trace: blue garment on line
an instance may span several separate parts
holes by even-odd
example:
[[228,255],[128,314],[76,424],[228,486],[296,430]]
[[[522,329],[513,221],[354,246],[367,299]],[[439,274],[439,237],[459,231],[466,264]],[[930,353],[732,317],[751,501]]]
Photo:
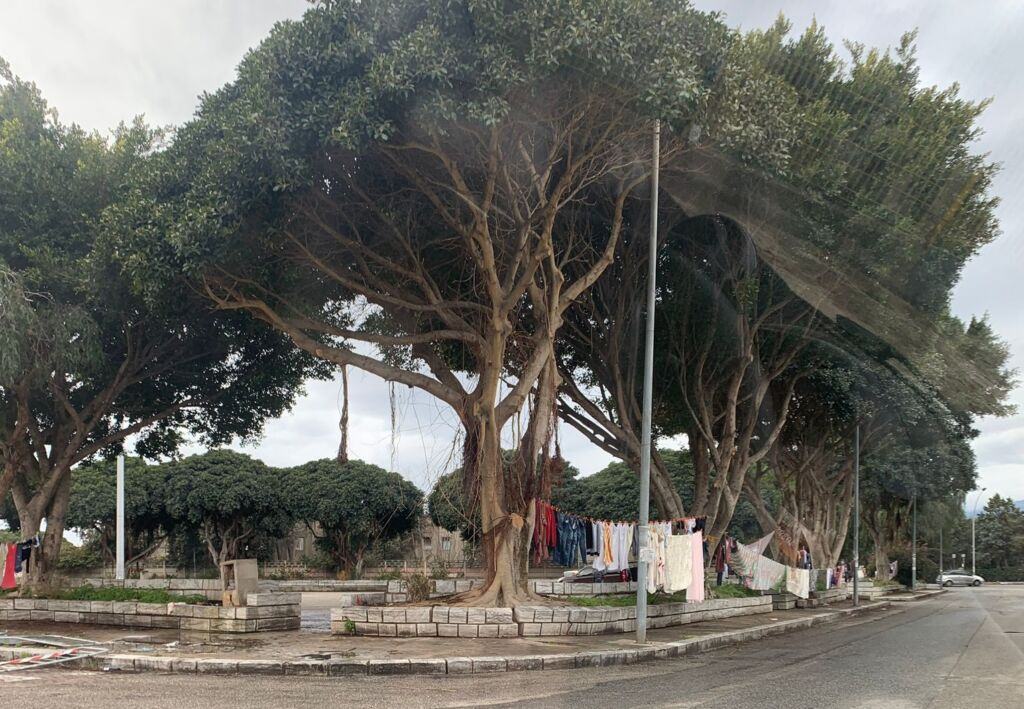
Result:
[[585,522],[580,518],[558,512],[556,518],[558,537],[558,542],[552,557],[553,564],[564,566],[573,566],[586,558],[586,537]]

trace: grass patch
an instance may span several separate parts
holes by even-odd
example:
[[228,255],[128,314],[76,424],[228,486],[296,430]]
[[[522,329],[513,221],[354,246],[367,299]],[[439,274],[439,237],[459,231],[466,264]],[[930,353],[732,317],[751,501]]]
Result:
[[28,594],[22,594],[23,597],[32,597],[59,600],[106,601],[130,601],[146,603],[159,603],[163,604],[173,602],[197,604],[207,603],[207,599],[204,595],[192,594],[186,595],[174,594],[162,589],[138,589],[111,587],[99,588],[88,585],[66,589],[57,589]]
[[[609,606],[613,607],[636,606],[636,594],[624,594],[622,595],[612,595],[572,597],[571,602],[575,606],[594,607],[600,607]],[[685,602],[685,592],[678,592],[670,595],[659,593],[652,594],[648,593],[647,599],[648,605],[656,605]]]
[[713,587],[710,591],[709,596],[720,599],[729,598],[743,598],[760,596],[760,592],[749,589],[744,586],[736,584],[722,584],[724,585]]

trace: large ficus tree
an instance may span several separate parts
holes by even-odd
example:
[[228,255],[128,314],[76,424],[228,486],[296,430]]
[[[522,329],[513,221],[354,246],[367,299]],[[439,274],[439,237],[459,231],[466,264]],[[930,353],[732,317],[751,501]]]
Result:
[[[795,38],[782,20],[769,30],[752,32],[731,44],[726,69],[742,65],[772,90],[767,104],[743,94],[745,108],[783,117],[786,129],[774,135],[786,149],[754,170],[713,143],[688,153],[662,177],[669,204],[664,206],[658,332],[663,337],[656,374],[655,434],[688,433],[696,471],[693,512],[710,515],[713,534],[724,530],[750,470],[764,462],[784,430],[794,391],[819,364],[805,355],[809,344],[823,339],[849,358],[877,357],[936,387],[943,398],[956,403],[996,395],[986,411],[1003,414],[1008,380],[996,346],[979,360],[977,340],[960,336],[946,314],[951,290],[965,261],[997,233],[990,187],[994,166],[971,149],[983,105],[962,100],[956,90],[921,86],[910,34],[893,53],[851,45],[851,61],[844,63],[817,24]],[[638,461],[640,410],[639,332],[643,319],[643,254],[626,242],[616,263],[565,318],[561,360],[587,388],[563,384],[563,417],[603,448],[633,465]],[[676,506],[656,457],[652,467],[652,494],[667,510]],[[846,330],[868,332],[887,345],[870,353],[844,344]]]
[[404,479],[401,475],[361,461],[340,462],[322,458],[288,470],[284,476],[285,494],[290,508],[296,517],[308,526],[320,548],[330,556],[338,568],[348,572],[353,579],[361,577],[365,555],[373,545],[395,539],[415,528],[423,513],[423,494],[414,484]]
[[[125,521],[126,539],[125,560],[128,565],[142,561],[156,551],[173,530],[174,522],[166,510],[165,468],[158,465],[147,465],[141,458],[131,457],[125,461]],[[116,551],[116,462],[108,460],[91,462],[73,469],[70,499],[65,525],[82,533],[87,542],[96,545],[106,563],[114,564]]]
[[286,410],[305,378],[320,364],[275,332],[253,326],[247,317],[219,315],[172,271],[147,277],[145,293],[124,276],[122,257],[127,254],[121,231],[103,215],[132,191],[134,181],[158,137],[139,122],[118,128],[110,140],[61,123],[34,86],[13,76],[5,64],[0,62],[0,456],[3,462],[0,496],[13,495],[23,535],[35,535],[45,518],[47,531],[41,553],[32,555],[29,583],[47,583],[59,553],[70,491],[72,466],[97,454],[116,452],[131,435],[138,453],[148,456],[173,452],[185,431],[212,442],[258,434],[263,421]]
[[[668,0],[604,0],[588,3],[523,0],[506,4],[389,0],[375,3],[321,2],[299,22],[283,23],[241,63],[238,79],[204,100],[196,119],[178,132],[174,145],[154,163],[153,178],[120,217],[136,231],[135,263],[138,274],[187,271],[222,310],[248,312],[320,359],[424,390],[452,407],[463,425],[467,496],[480,506],[487,583],[470,603],[513,603],[525,596],[531,501],[544,487],[543,453],[551,438],[557,374],[552,346],[566,309],[593,284],[612,260],[634,202],[646,199],[653,117],[666,121],[661,156],[671,164],[696,130],[744,147],[747,114],[728,100],[711,101],[727,33],[715,18]],[[536,413],[516,445],[521,461],[506,472],[500,463],[501,430],[532,396]],[[743,81],[731,81],[723,89],[731,97]],[[593,205],[601,205],[602,220],[588,218]]]
[[267,539],[283,537],[291,530],[296,520],[287,495],[285,483],[280,472],[247,455],[230,450],[218,449],[163,465],[165,476],[165,507],[176,528],[190,528],[204,543],[213,564],[220,570],[222,585],[227,588],[223,562],[252,555],[248,550]]

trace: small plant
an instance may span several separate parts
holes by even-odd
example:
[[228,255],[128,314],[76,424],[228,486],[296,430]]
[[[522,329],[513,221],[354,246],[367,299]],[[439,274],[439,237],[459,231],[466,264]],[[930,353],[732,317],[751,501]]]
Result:
[[387,581],[398,580],[402,580],[403,576],[399,571],[395,570],[388,571],[382,572],[377,575],[376,580]]
[[438,580],[446,580],[449,576],[445,562],[437,557],[433,557],[430,562],[430,566],[429,575],[431,579]]
[[350,619],[345,621],[344,626],[345,632],[348,634],[355,634],[356,630],[356,626],[354,621]]
[[410,601],[421,601],[426,600],[429,596],[432,584],[430,579],[426,576],[420,573],[416,573],[409,576],[406,580],[407,593]]

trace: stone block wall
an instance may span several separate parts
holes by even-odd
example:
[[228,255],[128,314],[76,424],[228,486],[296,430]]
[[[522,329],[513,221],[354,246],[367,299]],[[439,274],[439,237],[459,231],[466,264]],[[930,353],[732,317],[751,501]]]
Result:
[[340,608],[331,610],[331,631],[335,634],[348,634],[391,637],[442,637],[483,638],[515,637],[519,635],[512,608],[473,608],[442,606],[424,606],[396,608]]
[[[346,634],[399,637],[434,637],[491,638],[585,635],[633,632],[636,628],[636,607],[554,607],[535,606],[511,608],[470,608],[446,606],[424,606],[397,608],[354,607],[331,609],[331,631],[335,634]],[[749,598],[711,600],[698,603],[681,603],[654,605],[648,607],[648,628],[659,628],[715,619],[769,612],[773,609],[771,596]]]
[[[634,632],[636,628],[636,607],[572,607],[556,608],[535,606],[515,608],[515,616],[522,637],[532,637],[554,635],[590,635]],[[770,612],[772,608],[771,599],[766,597],[751,597],[732,599],[715,599],[694,603],[673,603],[648,606],[647,628],[651,629],[668,627],[709,620]]]
[[161,628],[208,632],[237,633],[298,629],[300,624],[300,594],[283,594],[261,593],[248,595],[248,606],[237,608],[178,603],[171,604],[106,601],[74,601],[50,599],[0,599],[0,621],[14,622],[25,621],[106,625],[135,628]]

